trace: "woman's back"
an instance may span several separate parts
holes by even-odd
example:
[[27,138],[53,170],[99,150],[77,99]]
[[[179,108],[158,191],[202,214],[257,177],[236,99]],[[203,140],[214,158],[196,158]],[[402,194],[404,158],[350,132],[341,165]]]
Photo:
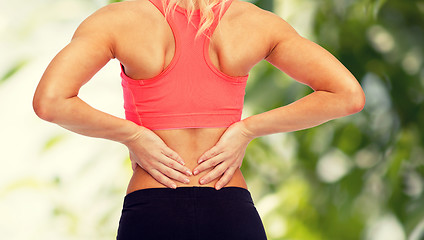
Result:
[[[126,75],[132,79],[140,80],[152,78],[158,75],[168,67],[175,55],[175,41],[173,31],[161,12],[150,1],[144,0],[143,1],[123,2],[109,5],[119,23],[115,27],[114,31],[118,37],[114,45],[114,56],[122,63]],[[221,19],[210,40],[209,51],[210,61],[217,70],[229,76],[246,76],[252,67],[267,56],[272,47],[264,21],[269,13],[264,11],[252,4],[240,1],[234,0]],[[188,168],[192,170],[198,165],[197,160],[205,151],[213,147],[227,128],[181,128],[183,129],[153,130],[166,144],[183,158]],[[163,187],[164,186],[155,180],[145,171],[138,166],[129,185],[128,193],[141,188]],[[237,186],[247,188],[240,170],[237,170],[232,179],[227,186]],[[198,175],[189,177],[191,183],[187,184],[176,182],[178,186],[185,186],[200,185],[198,180],[209,172],[205,171]],[[204,185],[213,187],[219,179]]]

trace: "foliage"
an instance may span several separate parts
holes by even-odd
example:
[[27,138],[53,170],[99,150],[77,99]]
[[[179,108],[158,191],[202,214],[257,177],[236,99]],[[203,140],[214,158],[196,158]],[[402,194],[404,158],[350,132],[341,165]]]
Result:
[[5,82],[9,79],[21,69],[30,61],[26,59],[23,60],[21,60],[13,65],[9,70],[0,77],[0,85],[4,82]]

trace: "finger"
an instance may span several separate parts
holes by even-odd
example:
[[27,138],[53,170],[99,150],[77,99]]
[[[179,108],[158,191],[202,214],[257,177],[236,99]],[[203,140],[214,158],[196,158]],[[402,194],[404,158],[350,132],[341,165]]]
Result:
[[178,162],[182,165],[185,165],[185,162],[183,160],[176,152],[169,148],[164,148],[162,152],[163,154],[171,159],[172,159]]
[[169,167],[164,164],[162,164],[162,166],[157,167],[159,168],[155,168],[158,170],[166,176],[173,179],[186,184],[190,182],[189,178],[180,172],[173,169]]
[[201,156],[198,160],[198,162],[199,164],[206,160],[211,158],[221,153],[222,152],[216,145],[210,149],[201,155]]
[[149,172],[149,174],[159,182],[168,187],[171,188],[175,189],[177,187],[175,183],[170,179],[164,175],[159,171],[156,169],[150,169]]
[[135,161],[131,161],[131,166],[133,171],[135,171],[136,167],[137,167],[137,163]]
[[134,172],[138,164],[139,165],[140,165],[141,168],[144,168],[139,164],[137,163],[135,159],[136,159],[135,155],[131,152],[130,153],[130,160],[132,169]]
[[180,172],[184,173],[188,176],[192,176],[193,175],[189,168],[183,166],[172,159],[165,157],[159,160],[162,164],[163,164],[168,167],[179,171]]
[[214,167],[219,164],[225,160],[225,157],[221,155],[218,155],[214,157],[207,160],[206,160],[200,164],[193,170],[193,174],[196,175],[203,171],[212,167]]
[[201,178],[199,179],[199,183],[202,184],[206,184],[214,180],[220,176],[227,170],[227,166],[225,164],[221,164],[217,166],[207,174]]
[[216,184],[215,186],[216,190],[218,190],[225,186],[232,178],[236,170],[236,167],[232,167],[232,166],[226,170],[224,174]]

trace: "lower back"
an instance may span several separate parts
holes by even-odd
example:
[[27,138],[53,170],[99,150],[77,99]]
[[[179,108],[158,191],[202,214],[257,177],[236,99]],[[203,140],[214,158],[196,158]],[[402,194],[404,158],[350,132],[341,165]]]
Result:
[[[186,165],[191,171],[198,165],[197,161],[202,154],[214,146],[218,141],[227,128],[191,128],[162,130],[151,130],[154,132],[164,141],[166,145],[179,154],[186,164]],[[166,187],[157,181],[144,170],[138,166],[133,174],[128,187],[127,193],[140,189]],[[206,175],[212,168],[204,171],[195,176],[188,177],[191,183],[185,184],[172,179],[177,185],[177,187],[188,186],[205,186],[214,187],[215,183],[220,179],[218,178],[208,184],[200,185],[199,180],[202,176]],[[235,186],[245,188],[247,188],[245,181],[240,170],[238,168],[230,182],[225,186]]]

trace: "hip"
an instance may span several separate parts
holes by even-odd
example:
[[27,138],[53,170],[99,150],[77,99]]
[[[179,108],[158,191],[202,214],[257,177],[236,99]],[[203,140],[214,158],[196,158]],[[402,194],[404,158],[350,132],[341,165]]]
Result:
[[235,239],[252,240],[267,240],[263,224],[249,191],[243,188],[226,186],[219,190],[209,187],[193,187],[161,188],[142,189],[129,193],[125,197],[117,234],[117,240],[165,240],[174,239],[197,240]]

